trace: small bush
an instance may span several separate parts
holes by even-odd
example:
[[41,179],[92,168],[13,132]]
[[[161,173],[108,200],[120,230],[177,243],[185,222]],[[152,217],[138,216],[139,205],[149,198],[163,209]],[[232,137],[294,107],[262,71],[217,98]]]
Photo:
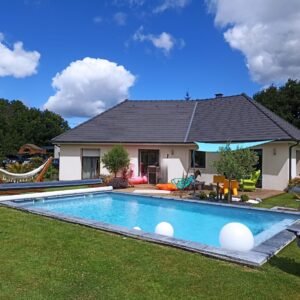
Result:
[[59,178],[59,172],[57,168],[56,168],[52,165],[50,165],[45,175],[44,174],[44,179],[49,181],[58,180]]
[[241,201],[243,202],[247,202],[249,200],[249,196],[246,194],[242,194],[240,197]]
[[296,178],[291,179],[289,183],[288,188],[298,187],[299,186],[300,188],[300,177],[296,177]]
[[199,197],[198,195],[199,199],[203,200],[207,199],[207,194],[204,192],[200,192]]
[[217,193],[215,191],[211,191],[209,194],[209,198],[215,200],[217,196]]

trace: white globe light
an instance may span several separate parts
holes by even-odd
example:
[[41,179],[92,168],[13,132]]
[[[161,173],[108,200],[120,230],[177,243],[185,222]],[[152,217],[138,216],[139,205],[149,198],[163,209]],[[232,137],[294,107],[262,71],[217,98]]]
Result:
[[224,225],[220,232],[219,239],[222,248],[230,250],[243,251],[248,251],[252,249],[254,245],[254,238],[252,233],[248,227],[243,224],[235,222],[234,222]]
[[137,226],[136,226],[132,228],[136,230],[141,230],[141,228]]
[[155,228],[155,233],[158,234],[167,236],[172,237],[173,237],[174,233],[174,230],[171,224],[167,222],[162,222],[158,224]]

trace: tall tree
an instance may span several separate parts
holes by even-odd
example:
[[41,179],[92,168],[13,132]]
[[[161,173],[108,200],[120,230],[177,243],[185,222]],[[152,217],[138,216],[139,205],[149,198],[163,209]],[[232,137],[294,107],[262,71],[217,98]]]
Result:
[[295,126],[300,129],[300,80],[293,80],[289,79],[284,86],[278,87],[273,86],[273,85],[266,89],[257,93],[253,96],[254,100],[255,100],[263,105],[284,119]]
[[20,101],[16,100],[10,101],[4,99],[0,99],[0,160],[8,154],[15,154],[22,144],[28,143],[37,144],[38,146],[51,145],[51,139],[69,129],[68,123],[59,115],[46,110],[44,111],[34,108],[29,108]]

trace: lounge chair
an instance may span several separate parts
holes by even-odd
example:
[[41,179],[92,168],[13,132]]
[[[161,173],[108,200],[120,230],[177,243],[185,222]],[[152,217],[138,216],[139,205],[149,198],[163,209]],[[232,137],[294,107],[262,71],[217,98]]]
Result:
[[185,190],[184,189],[189,187],[194,181],[195,180],[193,175],[192,175],[188,177],[178,178],[172,179],[171,182],[172,184],[176,185],[177,189],[181,190]]
[[242,179],[240,182],[240,189],[244,191],[255,191],[256,189],[256,185],[258,180],[260,176],[261,171],[260,170],[256,170],[258,171],[253,172],[250,178],[248,179]]

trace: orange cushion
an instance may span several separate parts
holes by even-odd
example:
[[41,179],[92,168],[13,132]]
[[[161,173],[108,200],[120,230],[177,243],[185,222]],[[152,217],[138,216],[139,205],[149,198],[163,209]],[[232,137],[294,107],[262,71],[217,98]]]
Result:
[[171,183],[167,183],[165,184],[157,184],[156,187],[161,190],[166,190],[173,191],[177,190],[177,189],[176,185],[175,185]]

